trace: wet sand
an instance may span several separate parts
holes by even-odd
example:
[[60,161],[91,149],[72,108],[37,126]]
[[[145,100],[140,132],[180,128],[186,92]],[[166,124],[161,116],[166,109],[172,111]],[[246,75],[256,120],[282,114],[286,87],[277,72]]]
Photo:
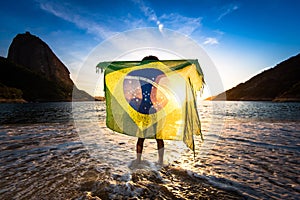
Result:
[[[34,125],[9,125],[1,126],[1,177],[0,182],[1,188],[0,193],[1,199],[243,199],[242,195],[233,190],[226,190],[218,188],[191,171],[180,168],[177,164],[160,167],[153,162],[144,160],[140,166],[131,166],[134,159],[129,161],[124,160],[125,164],[112,158],[108,161],[93,157],[82,143],[73,124],[36,124]],[[114,162],[118,167],[114,167],[109,164]],[[132,149],[132,147],[123,145],[126,148]],[[134,157],[134,150],[132,154]]]
[[66,103],[48,104],[41,104],[7,105],[1,110],[0,141],[0,199],[179,199],[298,199],[300,192],[299,166],[300,162],[299,139],[300,130],[299,119],[299,112],[300,104],[278,104],[274,103],[230,102],[226,107],[226,116],[218,111],[225,106],[218,104],[215,109],[208,103],[201,105],[200,113],[205,142],[200,144],[199,139],[195,136],[196,156],[181,143],[170,141],[165,141],[165,167],[156,166],[157,159],[156,140],[146,140],[143,153],[143,164],[139,166],[134,166],[136,138],[113,132],[105,127],[105,108],[103,103],[87,103],[81,102],[78,112],[79,119]]

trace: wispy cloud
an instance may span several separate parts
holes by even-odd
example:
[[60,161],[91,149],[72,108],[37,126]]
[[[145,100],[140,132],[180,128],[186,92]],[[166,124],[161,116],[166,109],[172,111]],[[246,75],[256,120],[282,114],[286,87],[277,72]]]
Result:
[[[92,34],[101,39],[106,39],[119,32],[120,31],[136,28],[147,27],[150,22],[154,22],[160,32],[162,32],[164,28],[175,30],[183,34],[187,35],[191,35],[197,28],[201,27],[201,17],[195,18],[186,17],[176,13],[166,13],[159,17],[154,9],[149,6],[146,1],[142,0],[131,0],[135,3],[146,18],[147,19],[141,19],[134,16],[130,15],[126,17],[120,17],[116,18],[108,15],[97,17],[103,20],[95,20],[95,17],[88,14],[81,9],[76,9],[76,6],[70,4],[57,1],[36,0],[38,3],[41,9],[59,18],[72,23],[80,29],[84,30],[88,33]],[[114,31],[114,27],[119,27],[118,32]],[[113,22],[108,24],[107,21]],[[114,23],[114,26],[110,25]]]
[[164,26],[160,21],[159,21],[155,11],[149,6],[147,6],[145,2],[142,0],[131,0],[138,5],[140,9],[148,19],[150,21],[151,21],[155,22],[158,27],[159,31],[162,31]]
[[169,14],[165,14],[160,17],[161,20],[165,26],[169,28],[177,31],[181,33],[186,35],[190,35],[197,29],[202,26],[201,22],[202,18],[200,17],[196,18],[186,17],[176,13],[173,13]]
[[237,5],[231,4],[229,5],[228,5],[222,8],[221,10],[222,12],[217,19],[217,21],[219,21],[224,17],[235,11],[239,9],[239,6]]
[[219,42],[217,38],[207,37],[203,43],[205,45],[212,45],[219,44]]
[[120,19],[124,24],[124,25],[127,29],[131,29],[143,27],[147,27],[147,24],[144,19],[138,18],[129,13],[127,16],[125,16]]
[[138,5],[140,9],[148,20],[156,23],[157,26],[160,32],[161,31],[162,32],[164,27],[165,28],[172,29],[177,31],[183,34],[188,35],[192,34],[195,30],[201,26],[201,19],[203,18],[197,17],[199,18],[194,18],[186,17],[176,13],[167,13],[160,16],[157,16],[155,10],[150,7],[144,0],[131,0]]
[[40,8],[45,11],[54,15],[55,16],[60,18],[66,21],[70,22],[74,24],[79,28],[87,31],[88,33],[93,34],[103,39],[107,38],[116,33],[112,31],[103,24],[101,24],[92,20],[88,18],[86,18],[80,15],[80,13],[76,12],[71,9],[70,5],[63,5],[60,3],[53,2],[49,1],[39,1]]

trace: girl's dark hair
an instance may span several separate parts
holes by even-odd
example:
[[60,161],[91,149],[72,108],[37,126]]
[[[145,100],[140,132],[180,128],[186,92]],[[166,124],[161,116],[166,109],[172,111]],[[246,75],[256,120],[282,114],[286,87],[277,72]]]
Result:
[[150,55],[145,57],[141,60],[144,61],[159,61],[159,60],[156,56]]

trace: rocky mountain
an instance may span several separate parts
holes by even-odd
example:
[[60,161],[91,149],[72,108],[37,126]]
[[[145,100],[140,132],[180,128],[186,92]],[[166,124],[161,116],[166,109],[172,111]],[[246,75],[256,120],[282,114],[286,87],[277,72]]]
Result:
[[85,92],[78,89],[74,84],[70,77],[70,73],[66,67],[58,58],[49,47],[48,45],[39,38],[27,32],[26,33],[17,35],[13,40],[9,48],[7,59],[2,57],[0,59],[0,99],[10,99],[12,98],[23,99],[27,101],[71,101],[72,99],[72,93],[76,93],[76,99],[73,98],[73,100],[92,100],[93,98]]
[[300,54],[299,54],[280,63],[274,67],[263,72],[257,75],[245,82],[240,84],[233,88],[228,90],[224,93],[218,95],[212,100],[223,100],[226,98],[227,100],[238,101],[240,100],[245,101],[300,101]]

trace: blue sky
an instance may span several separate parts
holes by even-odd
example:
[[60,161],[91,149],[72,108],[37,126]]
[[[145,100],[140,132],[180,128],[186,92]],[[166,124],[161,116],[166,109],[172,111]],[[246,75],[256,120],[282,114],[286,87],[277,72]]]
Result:
[[104,41],[122,32],[145,27],[153,27],[160,31],[168,30],[174,30],[190,38],[201,46],[214,63],[222,79],[225,89],[229,89],[246,80],[266,68],[274,65],[300,52],[300,0],[246,0],[242,1],[224,0],[175,0],[171,1],[123,0],[98,1],[94,0],[79,1],[53,0],[48,1],[40,0],[28,0],[26,1],[7,1],[1,3],[0,38],[0,55],[6,57],[9,45],[16,34],[28,31],[45,41],[71,72],[71,76],[76,83],[76,73],[92,50]]

